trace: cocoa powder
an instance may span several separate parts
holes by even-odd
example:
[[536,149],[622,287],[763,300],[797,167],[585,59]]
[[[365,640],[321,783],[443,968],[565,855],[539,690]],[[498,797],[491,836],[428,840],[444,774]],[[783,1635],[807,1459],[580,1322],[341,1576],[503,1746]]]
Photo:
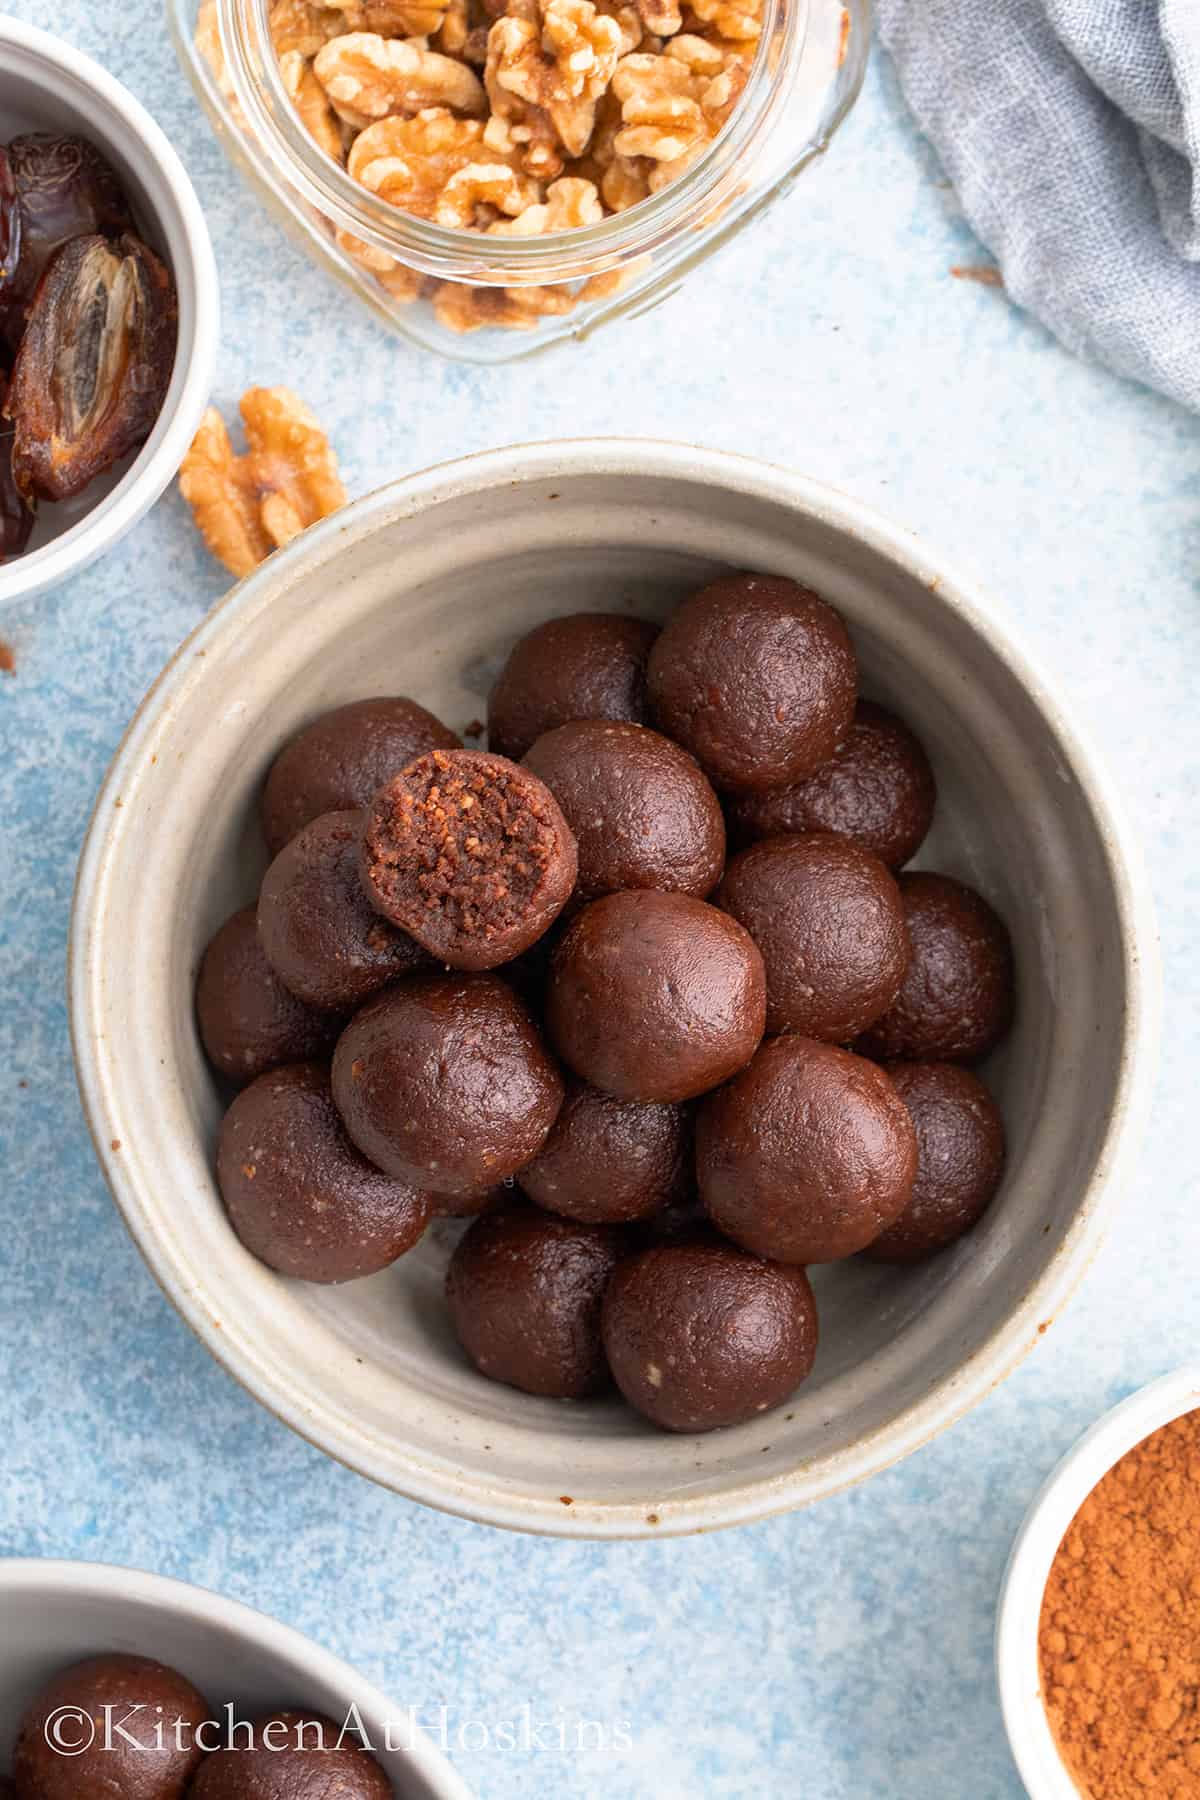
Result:
[[1048,1717],[1063,1758],[1087,1800],[1177,1800],[1200,1795],[1200,1635],[1196,1623],[1200,1600],[1200,1412],[1193,1411],[1165,1426],[1136,1446],[1100,1481],[1076,1515],[1057,1552],[1044,1595],[1039,1636],[1041,1686]]

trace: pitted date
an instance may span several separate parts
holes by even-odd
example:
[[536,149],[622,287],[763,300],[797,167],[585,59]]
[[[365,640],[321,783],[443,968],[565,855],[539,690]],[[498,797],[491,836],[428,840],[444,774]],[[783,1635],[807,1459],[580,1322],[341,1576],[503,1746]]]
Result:
[[134,228],[129,203],[116,172],[96,148],[84,138],[42,132],[24,134],[13,139],[7,147],[7,158],[19,209],[19,253],[6,299],[27,305],[53,253],[71,239],[97,234],[112,238]]
[[171,273],[145,244],[128,232],[112,242],[99,233],[77,238],[56,250],[47,266],[31,303],[4,410],[14,429],[12,466],[18,491],[26,499],[66,500],[80,494],[96,476],[142,444],[149,435],[163,403],[173,367],[177,334],[177,302]]
[[6,289],[11,285],[20,259],[22,238],[21,217],[16,183],[9,152],[0,146],[0,301],[5,297]]
[[[0,418],[0,564],[21,554],[27,546],[35,518],[34,506],[26,502],[17,487],[13,471],[13,425]],[[7,389],[7,377],[0,375],[0,395]]]

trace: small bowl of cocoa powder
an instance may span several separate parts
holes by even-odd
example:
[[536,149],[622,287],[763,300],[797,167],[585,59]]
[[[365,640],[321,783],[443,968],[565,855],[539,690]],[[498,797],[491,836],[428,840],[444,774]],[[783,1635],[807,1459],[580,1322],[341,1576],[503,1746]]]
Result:
[[1013,1755],[1032,1800],[1179,1800],[1200,1795],[1200,1592],[1200,1365],[1195,1363],[1151,1383],[1103,1416],[1062,1460],[1037,1495],[1019,1531],[1005,1574],[998,1611],[996,1654],[1001,1703]]

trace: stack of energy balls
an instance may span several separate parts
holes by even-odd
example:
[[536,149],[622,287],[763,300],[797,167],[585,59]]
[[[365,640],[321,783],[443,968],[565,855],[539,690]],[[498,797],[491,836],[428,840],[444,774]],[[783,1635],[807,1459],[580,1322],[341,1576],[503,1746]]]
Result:
[[272,861],[257,903],[226,922],[205,953],[196,994],[201,1035],[215,1069],[244,1084],[219,1133],[218,1180],[233,1227],[250,1250],[282,1274],[325,1283],[369,1275],[409,1250],[434,1214],[475,1215],[448,1267],[446,1296],[459,1342],[481,1373],[534,1394],[579,1399],[615,1384],[637,1410],[663,1428],[692,1432],[738,1423],[786,1399],[813,1368],[818,1325],[806,1267],[857,1255],[904,1263],[937,1253],[975,1223],[1000,1184],[1004,1131],[995,1102],[971,1068],[1010,1027],[1013,963],[1006,928],[980,894],[943,874],[901,873],[931,825],[936,788],[925,752],[903,722],[859,697],[855,651],[840,616],[818,595],[784,578],[734,574],[686,598],[664,628],[614,613],[552,619],[517,642],[489,698],[488,751],[471,750],[411,699],[361,700],[318,719],[282,750],[268,776],[261,810]]

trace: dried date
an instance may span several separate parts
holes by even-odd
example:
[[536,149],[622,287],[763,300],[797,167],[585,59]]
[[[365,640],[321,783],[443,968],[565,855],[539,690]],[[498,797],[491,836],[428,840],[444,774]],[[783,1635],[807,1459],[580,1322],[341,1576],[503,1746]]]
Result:
[[4,298],[8,287],[14,278],[21,254],[21,217],[16,182],[10,157],[6,149],[0,146],[0,299]]
[[128,232],[114,242],[95,234],[74,239],[53,253],[36,291],[14,367],[5,410],[14,427],[13,468],[18,490],[27,498],[62,500],[76,496],[99,474],[146,441],[161,408],[172,372],[177,336],[177,302],[171,273],[149,248]]
[[[35,518],[35,506],[27,503],[18,490],[13,472],[13,426],[0,418],[0,564],[21,554],[27,546]],[[0,397],[7,388],[7,379],[0,376]]]
[[13,139],[7,147],[7,159],[15,191],[18,214],[18,255],[9,279],[0,288],[3,310],[2,329],[15,349],[23,328],[25,312],[48,262],[57,249],[73,239],[94,234],[112,237],[133,229],[134,222],[125,192],[114,169],[91,143],[80,137],[41,132],[24,134]]

